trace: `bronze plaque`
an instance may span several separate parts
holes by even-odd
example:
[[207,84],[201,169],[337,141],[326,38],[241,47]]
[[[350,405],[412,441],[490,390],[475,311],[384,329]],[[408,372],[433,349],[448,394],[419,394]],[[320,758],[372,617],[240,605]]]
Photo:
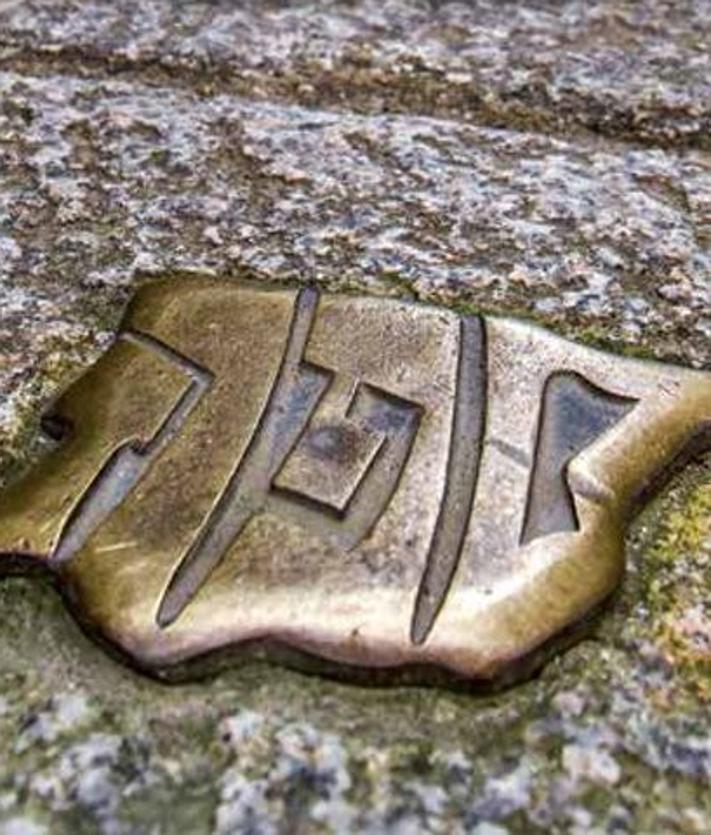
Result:
[[376,298],[320,294],[314,289],[272,291],[199,281],[153,285],[138,293],[113,348],[56,403],[46,424],[64,437],[35,471],[0,495],[0,571],[45,565],[82,623],[145,670],[164,675],[228,650],[319,662],[325,670],[382,680],[377,672],[498,681],[528,670],[538,650],[596,609],[618,584],[624,565],[624,528],[639,498],[689,450],[710,442],[711,374],[602,354],[514,320],[458,315],[447,310]]

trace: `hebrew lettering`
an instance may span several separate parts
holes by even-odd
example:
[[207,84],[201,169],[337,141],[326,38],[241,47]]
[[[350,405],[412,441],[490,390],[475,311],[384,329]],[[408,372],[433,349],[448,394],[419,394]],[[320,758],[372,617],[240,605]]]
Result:
[[260,654],[353,678],[510,680],[555,647],[555,640],[600,607],[620,582],[624,565],[624,531],[639,500],[689,452],[711,447],[711,375],[705,372],[604,354],[514,320],[463,315],[447,309],[386,299],[195,280],[147,285],[130,306],[120,336],[104,356],[48,409],[56,446],[35,468],[0,493],[0,573],[44,565],[85,627],[148,673],[168,676],[202,669],[203,661]]

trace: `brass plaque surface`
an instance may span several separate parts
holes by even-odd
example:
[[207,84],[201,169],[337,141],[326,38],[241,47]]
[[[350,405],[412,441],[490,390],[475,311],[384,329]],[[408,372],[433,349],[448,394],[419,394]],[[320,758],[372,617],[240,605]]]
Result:
[[592,612],[616,588],[624,566],[624,527],[640,497],[689,450],[710,443],[711,374],[612,356],[570,343],[527,324],[375,298],[321,295],[313,289],[272,291],[197,281],[154,285],[139,292],[114,345],[54,406],[51,424],[68,429],[55,451],[25,478],[0,495],[0,571],[41,563],[52,573],[81,623],[144,669],[162,675],[225,650],[320,662],[325,670],[362,676],[409,671],[477,680],[507,678],[528,669],[538,649]]

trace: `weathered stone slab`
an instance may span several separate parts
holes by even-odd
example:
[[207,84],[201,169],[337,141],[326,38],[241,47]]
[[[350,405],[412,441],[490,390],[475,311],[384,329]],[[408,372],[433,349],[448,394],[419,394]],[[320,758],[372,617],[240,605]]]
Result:
[[488,2],[341,2],[322,4],[265,2],[185,3],[156,0],[147,3],[45,2],[7,4],[0,12],[0,61],[8,67],[47,67],[48,72],[137,75],[158,83],[181,83],[207,93],[231,91],[252,97],[370,112],[407,112],[551,132],[581,129],[651,144],[710,147],[711,125],[707,48],[711,35],[711,24],[705,3],[683,2],[544,2],[528,4]]

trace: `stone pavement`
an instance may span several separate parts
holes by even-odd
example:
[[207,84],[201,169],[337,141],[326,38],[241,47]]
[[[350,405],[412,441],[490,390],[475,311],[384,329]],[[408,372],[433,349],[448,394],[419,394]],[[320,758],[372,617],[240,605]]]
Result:
[[[529,318],[588,344],[708,368],[711,364],[711,166],[711,7],[708,2],[351,3],[0,2],[0,467],[8,480],[41,450],[35,434],[38,410],[107,347],[132,289],[152,279],[200,275],[348,289]],[[155,833],[240,832],[703,833],[711,828],[711,769],[710,460],[696,460],[639,519],[628,542],[628,576],[619,596],[589,637],[524,685],[490,696],[418,688],[362,689],[254,663],[195,684],[168,687],[124,670],[81,635],[48,585],[16,577],[0,584],[0,833]]]

